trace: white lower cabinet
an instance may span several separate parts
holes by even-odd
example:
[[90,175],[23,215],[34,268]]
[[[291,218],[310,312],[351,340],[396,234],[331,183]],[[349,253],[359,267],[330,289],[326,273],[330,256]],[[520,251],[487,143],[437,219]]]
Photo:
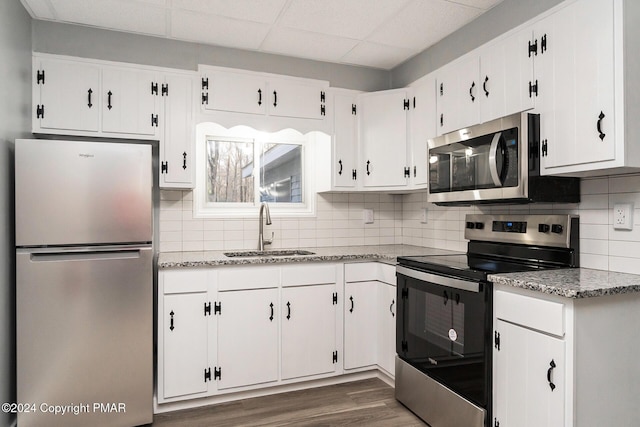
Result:
[[378,290],[377,313],[377,318],[378,324],[377,329],[378,333],[377,348],[377,363],[380,368],[395,378],[396,334],[396,312],[397,308],[396,301],[396,287],[395,283],[391,283],[379,282]]

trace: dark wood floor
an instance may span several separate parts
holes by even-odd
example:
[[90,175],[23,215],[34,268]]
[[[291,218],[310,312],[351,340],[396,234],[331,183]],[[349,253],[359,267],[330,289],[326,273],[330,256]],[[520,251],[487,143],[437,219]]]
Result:
[[381,427],[400,426],[404,427],[415,426],[425,427],[423,422],[394,399],[394,389],[377,378],[354,382],[243,400],[200,408],[155,415],[152,427],[180,427],[213,426],[217,427],[262,426],[363,426]]

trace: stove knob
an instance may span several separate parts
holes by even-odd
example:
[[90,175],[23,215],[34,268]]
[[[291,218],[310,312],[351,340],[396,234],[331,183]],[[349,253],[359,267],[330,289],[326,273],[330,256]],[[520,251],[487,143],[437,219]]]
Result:
[[560,224],[553,224],[551,227],[551,229],[552,233],[561,234],[562,234],[563,230],[563,226]]
[[538,231],[542,233],[548,233],[550,229],[550,226],[547,224],[539,224]]
[[485,229],[484,228],[484,223],[480,222],[476,222],[475,224],[475,228],[479,230]]
[[475,228],[475,224],[472,222],[466,222],[466,228],[469,229],[473,229]]

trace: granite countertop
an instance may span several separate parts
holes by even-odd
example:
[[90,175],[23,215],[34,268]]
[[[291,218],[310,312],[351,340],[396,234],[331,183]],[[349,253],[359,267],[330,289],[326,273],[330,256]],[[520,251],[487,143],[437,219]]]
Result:
[[[426,255],[455,254],[460,253],[446,250],[407,245],[381,245],[379,246],[355,246],[311,248],[296,248],[296,250],[306,250],[314,253],[310,255],[270,256],[226,257],[223,252],[244,252],[242,251],[206,251],[184,252],[168,252],[160,253],[157,262],[159,269],[172,268],[255,264],[290,263],[305,262],[367,260],[385,262],[396,265],[397,256]],[[277,251],[282,249],[273,249]]]
[[547,294],[578,299],[636,292],[640,292],[640,275],[631,274],[581,268],[573,268],[569,269],[545,270],[539,271],[518,273],[490,274],[487,279],[494,283],[541,292]]

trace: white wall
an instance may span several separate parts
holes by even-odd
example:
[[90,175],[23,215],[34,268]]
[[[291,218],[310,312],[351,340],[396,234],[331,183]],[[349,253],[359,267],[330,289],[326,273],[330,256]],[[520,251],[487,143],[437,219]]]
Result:
[[[0,403],[15,401],[15,295],[14,250],[13,159],[13,139],[27,136],[30,128],[31,96],[31,27],[30,18],[19,1],[0,1],[0,230]],[[0,413],[0,425],[9,425],[13,417],[9,414]]]

